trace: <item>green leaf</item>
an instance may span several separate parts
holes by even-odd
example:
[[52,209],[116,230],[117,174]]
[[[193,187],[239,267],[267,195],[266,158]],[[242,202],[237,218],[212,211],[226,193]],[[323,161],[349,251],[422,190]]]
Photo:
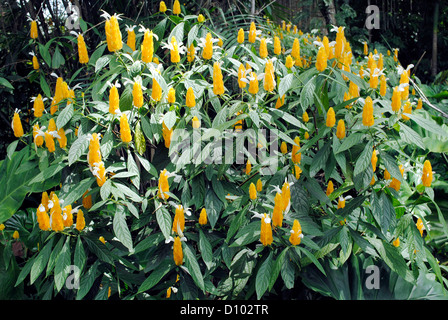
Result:
[[270,291],[274,285],[279,275],[287,252],[289,248],[290,247],[286,247],[278,256],[274,263],[273,264],[271,275],[269,282],[269,285],[268,290]]
[[199,247],[201,254],[202,258],[208,269],[210,269],[213,264],[212,265],[213,256],[212,247],[209,241],[201,229],[199,229]]
[[301,92],[300,97],[300,102],[302,106],[302,109],[305,110],[313,103],[314,99],[314,92],[316,88],[316,76],[313,76],[304,86]]
[[78,137],[72,144],[69,150],[68,157],[68,162],[69,166],[70,166],[79,159],[81,155],[85,154],[89,145],[89,141],[86,135],[81,135],[83,136],[78,136]]
[[196,23],[190,30],[188,34],[187,41],[187,43],[186,47],[189,48],[190,46],[196,38],[199,30],[199,27]]
[[279,96],[280,98],[290,89],[292,82],[294,78],[294,74],[292,73],[290,73],[288,74],[280,80],[279,86],[278,88],[279,92]]
[[379,154],[381,159],[381,160],[392,177],[395,178],[401,182],[403,178],[402,177],[399,167],[396,162],[394,158],[393,158],[388,154],[385,151],[381,150]]
[[43,92],[46,97],[51,97],[51,91],[49,86],[45,79],[45,78],[42,73],[40,76],[40,85]]
[[108,65],[111,60],[112,55],[107,55],[100,57],[97,61],[96,59],[95,68],[95,73],[97,73],[102,70]]
[[190,246],[185,243],[183,245],[183,249],[185,260],[185,266],[188,271],[196,284],[202,291],[205,291],[205,288],[203,276],[200,270],[200,269],[194,250],[190,248]]
[[78,236],[78,237],[75,249],[74,258],[74,265],[78,267],[80,272],[83,270],[87,260],[86,254],[83,246],[82,241],[80,236]]
[[101,198],[103,201],[107,200],[111,192],[112,186],[112,181],[113,180],[109,179],[100,187],[100,194]]
[[114,234],[123,245],[128,248],[129,251],[132,251],[133,249],[132,237],[126,222],[126,216],[125,211],[123,206],[119,205],[117,205],[113,221],[113,226]]
[[243,246],[258,240],[260,237],[260,221],[254,221],[256,222],[252,222],[245,226],[236,234],[235,238],[236,240],[228,247],[234,247]]
[[145,279],[145,280],[141,285],[138,290],[138,294],[146,291],[152,288],[157,284],[158,284],[163,277],[175,266],[174,261],[170,258],[162,261],[158,267],[153,270],[149,277]]
[[331,143],[329,140],[316,154],[313,158],[313,160],[310,167],[309,172],[310,177],[314,177],[319,171],[319,170],[323,169],[330,155],[331,151]]
[[160,208],[156,209],[156,219],[161,231],[166,239],[169,239],[171,234],[172,224],[172,220],[170,215],[168,211],[165,206],[163,206],[160,202]]
[[77,293],[76,300],[80,300],[84,298],[88,293],[92,287],[96,279],[96,278],[99,262],[100,261],[96,260],[86,273],[81,277],[80,281],[80,285],[79,289]]
[[399,133],[402,140],[411,145],[415,145],[414,144],[424,150],[426,149],[425,143],[424,142],[421,136],[415,131],[414,130],[403,123],[400,123],[400,131]]
[[397,248],[396,248],[390,244],[379,239],[374,238],[370,238],[369,241],[375,248],[381,257],[388,266],[395,272],[404,279],[408,281],[413,281],[413,277],[408,268],[405,261],[399,252]]
[[426,130],[446,138],[448,138],[448,133],[445,132],[447,131],[442,130],[441,126],[437,124],[437,122],[432,119],[427,119],[422,117],[422,116],[415,114],[407,114],[408,117],[412,120],[419,126]]
[[58,129],[62,128],[63,127],[69,122],[72,117],[74,113],[74,111],[73,104],[67,104],[65,108],[60,112],[56,120],[56,125]]
[[14,89],[14,88],[10,82],[6,79],[2,77],[0,77],[0,85],[1,85],[10,89]]
[[335,155],[336,154],[349,149],[353,146],[359,144],[362,140],[364,136],[364,134],[358,133],[353,133],[351,134],[345,138],[343,140],[341,144],[337,150],[335,151]]
[[393,233],[393,230],[389,230],[392,226],[394,229],[396,222],[395,224],[396,216],[395,209],[391,201],[385,192],[380,192],[380,194],[373,192],[372,195],[372,214],[377,222],[383,233],[383,234],[387,234],[387,230]]
[[30,278],[30,282],[32,285],[45,268],[47,264],[50,257],[51,251],[53,247],[53,242],[54,238],[51,238],[41,251],[35,260],[31,269]]
[[97,180],[93,177],[90,177],[83,180],[76,184],[71,185],[71,189],[66,193],[62,194],[59,198],[65,200],[63,201],[67,204],[71,204],[80,199],[85,192],[89,189],[92,184],[92,183]]
[[295,247],[296,251],[303,252],[316,267],[326,276],[325,270],[314,254],[313,254],[308,250],[302,247],[299,247],[297,246]]
[[70,266],[71,262],[70,241],[70,237],[67,237],[64,245],[61,250],[59,255],[56,261],[54,273],[54,278],[56,290],[59,291],[61,290],[65,282],[68,275],[68,270],[66,269]]
[[204,201],[204,204],[207,212],[207,216],[209,221],[212,228],[214,228],[217,221],[219,217],[219,215],[223,205],[221,201],[213,190],[212,188],[208,188]]
[[354,176],[356,176],[367,169],[371,164],[371,160],[373,149],[372,145],[373,145],[371,141],[369,141],[365,146],[364,150],[362,152],[358,158],[355,164],[354,172]]
[[260,267],[257,273],[255,281],[255,288],[257,296],[257,299],[260,299],[264,294],[268,288],[270,283],[271,276],[273,267],[274,267],[273,260],[273,255],[272,250],[269,255],[264,261]]
[[57,69],[66,62],[65,61],[65,60],[59,49],[59,47],[56,47],[55,51],[52,58],[52,67],[53,69]]

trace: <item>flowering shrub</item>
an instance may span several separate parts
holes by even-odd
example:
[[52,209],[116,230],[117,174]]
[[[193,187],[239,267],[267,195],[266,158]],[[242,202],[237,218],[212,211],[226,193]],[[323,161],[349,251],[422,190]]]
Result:
[[[11,250],[13,242],[27,249],[20,267],[14,262],[16,286],[27,286],[35,298],[51,298],[57,295],[67,298],[152,298],[169,299],[261,298],[295,286],[301,280],[315,291],[308,270],[315,270],[322,280],[332,273],[330,265],[343,268],[350,258],[363,257],[385,264],[390,271],[414,286],[421,276],[436,275],[431,286],[445,286],[440,266],[425,243],[423,230],[428,229],[425,217],[430,214],[428,203],[436,205],[431,183],[440,176],[432,171],[423,140],[425,130],[448,135],[429,115],[422,101],[426,101],[409,67],[400,66],[398,52],[378,52],[365,47],[356,55],[344,35],[344,27],[335,27],[328,37],[300,31],[295,25],[279,25],[267,20],[253,21],[225,37],[219,28],[214,30],[204,16],[184,15],[177,0],[171,11],[161,1],[156,27],[126,26],[121,15],[104,13],[104,26],[70,35],[81,68],[70,78],[64,78],[64,70],[55,69],[55,77],[40,73],[41,94],[32,100],[34,117],[30,122],[32,128],[25,131],[17,112],[11,124],[17,140],[8,149],[8,158],[1,163],[4,171],[0,222],[4,222],[5,250]],[[16,213],[28,193],[39,194],[39,202],[24,215]],[[85,40],[95,29],[105,38],[96,48],[87,48]],[[32,44],[37,48],[44,46],[37,42],[35,21],[31,25]],[[70,267],[75,266],[79,286],[73,286]],[[35,51],[36,63],[46,64]],[[448,232],[439,209],[438,216]]]

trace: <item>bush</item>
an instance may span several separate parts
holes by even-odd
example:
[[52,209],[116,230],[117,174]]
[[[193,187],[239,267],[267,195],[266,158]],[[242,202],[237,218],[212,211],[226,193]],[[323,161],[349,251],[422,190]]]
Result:
[[[122,299],[243,299],[280,298],[302,283],[310,290],[337,298],[351,298],[350,294],[339,296],[323,282],[341,276],[333,270],[354,270],[359,286],[367,290],[361,278],[368,264],[377,265],[410,292],[416,285],[433,288],[433,298],[445,298],[446,279],[424,239],[430,205],[435,207],[444,232],[448,234],[447,226],[434,198],[432,181],[441,179],[432,169],[423,140],[425,131],[447,136],[447,132],[424,108],[420,100],[427,101],[418,84],[399,63],[397,53],[371,51],[365,43],[364,54],[354,56],[341,28],[334,28],[329,38],[299,31],[294,26],[262,20],[242,25],[240,31],[217,27],[202,16],[184,14],[174,10],[152,16],[158,22],[151,31],[143,26],[123,28],[126,19],[104,13],[105,25],[66,37],[66,46],[72,46],[77,54],[63,59],[79,59],[79,70],[67,71],[48,63],[59,57],[35,54],[43,68],[55,67],[60,76],[38,75],[44,112],[36,97],[30,126],[21,133],[20,114],[15,115],[12,126],[18,139],[8,147],[8,156],[2,163],[0,222],[5,222],[3,246],[4,270],[10,270],[4,281],[14,284],[15,295],[37,299],[106,299],[111,296]],[[106,36],[96,48],[85,48],[84,38],[95,32]],[[36,48],[44,46],[32,40]],[[64,79],[64,71],[72,77]]]

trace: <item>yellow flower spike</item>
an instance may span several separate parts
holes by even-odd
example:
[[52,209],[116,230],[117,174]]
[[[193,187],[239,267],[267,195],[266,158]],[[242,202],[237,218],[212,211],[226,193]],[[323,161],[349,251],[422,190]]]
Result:
[[132,137],[128,121],[127,117],[125,113],[122,113],[120,119],[120,137],[122,141],[123,142],[128,143],[132,141]]
[[37,57],[34,54],[32,59],[33,69],[35,70],[39,70],[40,67],[39,64]]
[[250,175],[251,169],[252,171],[252,166],[250,161],[248,158],[245,169],[245,173],[246,175]]
[[332,195],[331,194],[334,190],[334,186],[332,180],[329,180],[326,191],[326,195],[328,196]]
[[264,59],[265,58],[268,56],[268,52],[266,38],[262,38],[260,41],[259,54],[260,58]]
[[408,100],[404,103],[403,108],[403,110],[402,119],[406,121],[410,120],[410,118],[403,114],[411,114],[412,112],[412,106],[410,101]]
[[309,133],[306,131],[304,134],[304,138],[305,140],[309,139]]
[[256,188],[257,192],[261,192],[262,190],[263,184],[261,180],[262,179],[258,179],[256,184]]
[[161,173],[158,182],[158,197],[159,199],[168,200],[169,196],[167,193],[169,192],[168,172],[167,171],[165,168]]
[[302,169],[296,164],[295,163],[293,170],[294,175],[297,180],[299,179],[302,172]]
[[61,232],[64,228],[62,214],[62,210],[60,205],[59,200],[56,194],[53,194],[52,199],[51,197],[52,206],[50,209],[50,213],[51,229],[56,232]]
[[291,234],[289,238],[290,243],[294,246],[299,245],[301,242],[301,238],[303,237],[301,225],[297,219],[295,219],[293,223],[293,228],[292,226]]
[[99,138],[97,133],[93,133],[89,143],[89,149],[87,157],[89,165],[92,168],[95,164],[96,163],[102,162],[102,158],[100,148]]
[[38,123],[36,123],[33,127],[33,136],[34,142],[38,148],[42,146],[44,141],[44,137],[41,135],[38,136],[39,131],[41,131]]
[[58,104],[57,106],[56,101],[53,97],[50,107],[50,114],[53,115],[58,109]]
[[283,198],[281,193],[277,192],[274,199],[274,206],[272,216],[272,225],[274,228],[277,227],[281,227],[283,222],[283,206],[284,208],[283,202]]
[[377,171],[376,170],[378,158],[377,156],[378,152],[377,150],[373,149],[371,159],[371,161],[373,172]]
[[303,122],[308,123],[309,121],[309,116],[307,112],[305,112],[307,111],[303,112],[302,118]]
[[349,89],[349,94],[351,98],[355,98],[360,96],[359,89],[359,88],[356,84],[351,81],[350,80]]
[[199,224],[202,225],[206,225],[207,223],[207,213],[205,208],[203,208],[200,213],[199,220]]
[[18,231],[16,229],[13,234],[13,239],[15,239],[15,240],[19,239],[20,236]]
[[42,231],[46,231],[50,229],[50,218],[48,214],[47,215],[47,210],[43,204],[40,204],[37,210],[36,214],[39,227]]
[[263,246],[271,245],[273,241],[272,232],[271,221],[268,215],[264,213],[261,219],[260,239],[260,240]]
[[370,88],[375,89],[378,87],[378,81],[379,79],[377,73],[373,70],[370,74],[369,84]]
[[266,91],[271,92],[275,89],[275,78],[274,67],[272,62],[270,59],[266,62],[265,66],[264,83],[263,81],[264,88]]
[[336,122],[335,113],[333,108],[331,107],[330,107],[327,112],[326,121],[326,126],[330,128],[334,127],[334,126]]
[[3,231],[5,229],[5,225],[4,224],[0,224],[0,231]]
[[[391,180],[389,187],[393,188],[394,189],[398,192],[399,191],[401,186],[401,182],[397,179],[396,178],[392,178],[392,182]],[[403,165],[400,165],[399,168],[400,171],[402,176],[403,176],[404,170]]]
[[175,89],[171,87],[168,91],[167,98],[167,102],[171,104],[175,103],[176,97],[176,93]]
[[73,221],[72,206],[70,205],[68,205],[64,207],[62,211],[63,215],[63,223],[64,227],[70,227],[73,225]]
[[288,152],[287,145],[285,141],[284,140],[281,144],[280,149],[282,153],[282,154],[286,154]]
[[299,151],[301,147],[300,146],[300,137],[298,136],[297,135],[294,139],[295,144],[292,146],[291,159],[294,164],[300,164],[301,160],[301,154]]
[[216,95],[220,95],[224,94],[224,88],[223,77],[221,69],[220,64],[219,62],[214,62],[213,69],[213,93]]
[[65,134],[65,130],[62,128],[60,128],[57,132],[59,136],[58,140],[59,146],[62,150],[63,149],[67,146],[67,138]]
[[394,247],[399,247],[400,245],[400,240],[398,236],[392,243]]
[[153,78],[152,92],[151,97],[152,99],[156,101],[160,101],[162,97],[162,89],[158,82],[157,82],[156,78]]
[[136,37],[135,32],[133,28],[128,28],[127,31],[127,43],[126,43],[131,49],[133,53],[136,49]]
[[210,32],[208,32],[205,39],[205,45],[202,54],[203,59],[209,60],[212,58],[213,54],[213,47],[212,36]]
[[386,77],[383,75],[381,75],[380,80],[380,94],[383,98],[386,94],[387,90],[387,84]]
[[315,65],[317,70],[320,72],[324,71],[327,67],[327,56],[326,52],[325,47],[321,46],[319,49],[316,60],[316,64]]
[[108,47],[109,52],[115,52],[121,49],[122,49],[122,37],[118,22],[117,15],[114,15],[109,18],[106,18],[105,27],[106,39]]
[[83,212],[80,208],[77,213],[76,222],[76,228],[78,231],[82,231],[85,227],[85,220]]
[[43,99],[40,93],[39,95],[35,98],[33,103],[34,115],[36,118],[40,118],[42,116],[45,109]]
[[192,127],[195,129],[197,129],[201,127],[201,122],[195,115],[192,120]]
[[257,199],[257,192],[256,187],[254,183],[251,183],[249,189],[249,196],[251,200],[253,200]]
[[249,33],[248,37],[248,41],[251,43],[255,43],[256,37],[256,27],[254,22],[252,21],[250,25]]
[[172,232],[179,234],[179,231],[182,232],[184,231],[185,225],[185,218],[184,209],[182,205],[178,205],[175,210],[175,214],[172,227]]
[[167,148],[169,148],[170,147],[171,139],[173,131],[173,128],[169,129],[168,128],[165,124],[166,123],[162,122],[162,132],[164,140],[165,146]]
[[181,13],[181,9],[179,0],[175,0],[173,6],[173,14],[178,15]]
[[152,62],[153,58],[154,50],[154,41],[153,32],[147,29],[146,29],[144,33],[143,40],[141,46],[142,58],[141,58],[144,63],[148,63]]
[[394,54],[393,58],[395,62],[398,62],[398,53],[399,49],[397,48],[395,49],[394,50]]
[[281,196],[282,194],[282,202],[283,206],[282,209],[285,213],[286,214],[289,210],[291,194],[290,191],[290,184],[286,181],[283,185],[281,191],[282,191]]
[[238,43],[242,44],[244,42],[245,38],[244,30],[241,27],[238,32],[237,41]]
[[31,23],[30,33],[30,37],[33,39],[36,39],[38,36],[38,31],[37,22],[36,20],[32,20]]
[[49,121],[48,127],[48,131],[50,132],[55,131],[57,131],[57,128],[56,123],[54,119],[55,118],[51,118]]
[[143,105],[143,95],[142,88],[140,82],[136,81],[135,81],[133,85],[133,92],[132,90],[133,101],[134,107],[139,108],[141,108]]
[[409,96],[409,86],[405,86],[403,89],[403,91],[401,91],[401,98],[403,101],[408,100]]
[[338,204],[337,208],[340,209],[344,208],[345,206],[345,200],[346,202],[345,198],[343,198],[342,196],[338,198]]
[[281,107],[282,106],[283,106],[285,98],[285,95],[284,95],[280,98],[279,96],[276,102],[275,108],[277,109]]
[[369,127],[374,125],[373,106],[373,101],[371,97],[370,96],[365,99],[365,103],[363,109],[362,118],[362,122],[364,126],[368,126]]
[[430,162],[429,160],[425,160],[423,168],[422,178],[422,182],[425,187],[430,187],[433,179],[432,167]]
[[285,67],[289,69],[293,67],[294,64],[294,60],[291,55],[288,55],[286,58],[285,63]]
[[172,63],[176,63],[180,62],[180,59],[179,46],[178,46],[176,38],[173,36],[171,39],[172,50],[170,50],[170,60]]
[[274,54],[276,55],[280,55],[282,51],[281,48],[281,42],[279,37],[277,36],[275,36],[274,39]]
[[223,46],[223,42],[221,38],[219,38],[217,44],[220,48],[221,47]]
[[257,76],[254,72],[252,72],[250,73],[249,90],[248,88],[249,93],[253,94],[254,95],[258,93],[259,89],[259,84]]
[[117,111],[119,111],[119,95],[117,87],[115,86],[116,85],[112,86],[109,92],[109,113],[113,114],[117,114]]
[[241,63],[238,69],[238,84],[240,89],[245,88],[247,84],[243,79],[245,79],[246,70],[243,63]]
[[423,229],[424,227],[423,222],[421,218],[418,218],[416,225],[416,226],[419,231],[421,235],[422,237],[423,235]]
[[384,68],[383,55],[384,54],[379,54],[379,56],[377,66],[378,69],[381,70]]
[[193,62],[195,58],[195,48],[193,43],[192,42],[187,51],[187,61],[189,62]]
[[101,235],[98,239],[101,243],[106,244],[106,242],[105,238],[102,236]]
[[85,42],[84,38],[82,34],[79,34],[77,38],[78,51],[79,59],[79,63],[82,64],[86,64],[89,62],[89,58]]
[[401,94],[398,87],[394,87],[392,97],[391,103],[392,109],[394,112],[398,112],[400,110],[401,106]]
[[295,65],[301,67],[302,67],[302,62],[300,54],[300,46],[299,39],[297,38],[295,38],[293,44],[291,55],[295,62]]
[[186,94],[186,106],[190,108],[194,107],[196,105],[195,96],[192,88],[190,87],[189,87]]
[[19,138],[23,136],[24,135],[24,131],[22,125],[18,111],[17,109],[14,114],[12,122],[12,126],[13,132],[15,137]]
[[389,180],[391,179],[391,175],[390,174],[387,170],[386,168],[384,171],[384,178],[385,180]]
[[422,103],[422,99],[420,97],[418,100],[416,109],[422,109],[423,105]]
[[179,236],[176,236],[174,240],[173,251],[173,255],[174,261],[177,266],[179,266],[183,264],[183,255],[182,244]]
[[366,57],[367,56],[369,52],[368,51],[368,45],[366,41],[364,41],[364,44],[363,53]]
[[205,17],[201,14],[199,14],[197,18],[197,19],[199,23],[203,23],[205,21]]
[[164,13],[168,10],[167,9],[166,5],[164,1],[161,1],[159,5],[159,12]]
[[346,130],[345,123],[343,119],[340,119],[338,122],[336,133],[337,138],[340,140],[344,139],[346,136]]
[[46,131],[44,134],[44,138],[46,147],[50,153],[53,153],[55,150],[55,144],[54,139],[52,135]]

